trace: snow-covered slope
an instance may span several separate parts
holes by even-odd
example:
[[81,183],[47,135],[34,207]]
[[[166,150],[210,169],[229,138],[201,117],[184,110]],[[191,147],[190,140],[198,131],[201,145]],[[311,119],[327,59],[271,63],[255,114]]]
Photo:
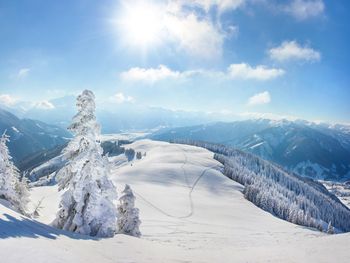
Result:
[[10,263],[15,262],[103,262],[265,262],[348,262],[350,255],[348,247],[350,240],[350,234],[328,235],[283,221],[260,209],[245,199],[242,193],[242,186],[221,174],[222,165],[213,159],[213,153],[198,147],[145,140],[140,140],[128,146],[136,151],[146,152],[146,156],[131,163],[123,156],[113,157],[115,164],[112,178],[120,192],[128,182],[136,194],[136,205],[140,210],[141,225],[140,229],[143,235],[141,239],[118,235],[110,239],[97,240],[56,230],[46,225],[54,218],[59,199],[56,186],[37,187],[32,190],[33,205],[42,199],[41,216],[35,221],[20,216],[0,204],[0,258]]

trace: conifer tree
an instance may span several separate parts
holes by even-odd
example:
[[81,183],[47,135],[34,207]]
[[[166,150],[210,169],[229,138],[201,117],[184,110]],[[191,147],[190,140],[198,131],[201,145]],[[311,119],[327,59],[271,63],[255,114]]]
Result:
[[74,116],[71,124],[68,128],[75,136],[64,150],[64,155],[68,162],[57,174],[59,189],[66,189],[66,191],[62,196],[57,216],[53,223],[57,228],[88,235],[102,237],[110,237],[114,235],[116,231],[117,210],[113,202],[117,199],[116,189],[112,182],[108,177],[110,173],[109,164],[107,157],[102,156],[103,152],[99,139],[100,131],[100,127],[96,121],[95,112],[95,98],[92,91],[86,90],[77,97],[77,103],[78,113]]
[[24,215],[28,215],[26,211],[29,200],[29,193],[28,186],[25,179],[20,180],[20,176],[19,172],[17,168],[13,163],[7,146],[7,142],[9,142],[9,136],[4,132],[0,140],[0,197],[9,201],[14,208]]
[[139,209],[135,207],[135,197],[132,190],[129,185],[126,185],[119,200],[120,204],[118,206],[118,225],[119,233],[125,234],[137,237],[141,237],[141,233],[139,229],[141,222],[139,219]]

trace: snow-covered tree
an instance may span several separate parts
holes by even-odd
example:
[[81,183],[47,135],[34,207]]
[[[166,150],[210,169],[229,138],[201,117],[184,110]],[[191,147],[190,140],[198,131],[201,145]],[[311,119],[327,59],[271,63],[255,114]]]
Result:
[[27,215],[26,211],[29,200],[29,193],[28,186],[25,179],[20,180],[19,172],[17,168],[13,163],[11,159],[7,145],[6,145],[9,140],[9,136],[4,132],[0,140],[0,198],[5,199],[11,203],[11,205],[21,213]]
[[77,103],[78,113],[74,116],[71,124],[68,128],[75,136],[64,150],[64,155],[68,162],[57,174],[59,189],[67,189],[62,198],[56,218],[52,224],[58,228],[87,235],[102,237],[111,237],[116,233],[117,227],[117,210],[113,202],[116,200],[117,196],[116,188],[108,177],[110,173],[109,164],[107,157],[102,156],[103,150],[98,139],[100,132],[100,127],[96,121],[95,112],[95,98],[93,92],[86,90],[77,97]]
[[135,207],[135,197],[129,185],[125,185],[125,189],[123,190],[122,195],[119,199],[120,204],[118,206],[118,232],[123,234],[132,235],[130,236],[140,237],[141,233],[139,229],[141,222],[139,219],[139,209]]

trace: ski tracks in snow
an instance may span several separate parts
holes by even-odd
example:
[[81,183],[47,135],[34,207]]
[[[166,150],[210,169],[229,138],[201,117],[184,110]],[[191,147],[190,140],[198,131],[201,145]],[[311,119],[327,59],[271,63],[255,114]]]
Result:
[[205,168],[199,175],[196,179],[192,185],[190,184],[187,172],[185,168],[185,166],[189,163],[188,160],[187,152],[184,148],[179,145],[173,145],[180,149],[183,155],[184,160],[181,166],[181,168],[183,172],[185,182],[188,188],[190,189],[188,193],[188,197],[190,210],[187,214],[183,216],[179,216],[171,215],[161,208],[155,205],[150,201],[145,198],[140,194],[134,191],[135,194],[142,200],[147,204],[152,207],[159,212],[169,217],[179,219],[186,219],[190,217],[194,214],[194,204],[192,196],[193,191],[194,192],[195,188],[201,179],[208,171],[220,167],[219,165],[215,165],[210,167]]

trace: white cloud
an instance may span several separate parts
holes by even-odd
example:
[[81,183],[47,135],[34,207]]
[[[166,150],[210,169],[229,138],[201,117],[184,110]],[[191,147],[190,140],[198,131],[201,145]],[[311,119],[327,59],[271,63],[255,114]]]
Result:
[[121,79],[128,81],[141,81],[153,83],[164,80],[169,79],[184,79],[189,78],[195,76],[200,76],[212,78],[225,79],[243,79],[248,80],[250,79],[263,81],[272,79],[283,75],[285,72],[284,70],[275,68],[269,68],[263,65],[259,65],[255,67],[253,67],[245,63],[238,64],[230,64],[226,71],[203,70],[201,69],[182,71],[176,71],[171,69],[164,65],[159,65],[158,68],[145,68],[135,67],[128,70],[120,74]]
[[224,38],[224,34],[207,19],[201,19],[193,13],[187,15],[168,15],[165,20],[166,29],[167,29],[170,39],[179,44],[179,48],[185,51],[192,56],[201,57],[208,59],[218,57],[222,54],[222,46]]
[[271,102],[271,97],[268,91],[264,91],[264,92],[253,95],[255,96],[250,97],[247,104],[250,106],[265,104],[267,104]]
[[[248,0],[177,0],[168,5],[168,13],[165,18],[166,29],[170,37],[180,44],[180,48],[186,51],[191,55],[208,59],[219,57],[223,54],[223,43],[225,39],[237,35],[239,30],[237,25],[230,25],[222,26],[220,14],[228,11],[237,9],[244,4]],[[218,18],[215,21],[208,11],[214,8],[219,14]],[[193,10],[189,12],[187,7],[199,7],[203,12],[197,12]]]
[[174,71],[163,65],[159,65],[158,68],[147,68],[149,69],[137,67],[132,68],[127,71],[121,73],[120,75],[122,79],[130,81],[142,81],[155,82],[169,78],[178,78],[182,75],[179,71]]
[[284,8],[285,12],[289,13],[297,19],[299,20],[303,20],[321,15],[324,11],[325,7],[323,0],[294,0]]
[[17,78],[19,78],[19,79],[27,77],[30,71],[30,69],[28,68],[23,68],[19,70],[17,74]]
[[273,68],[269,68],[263,65],[259,65],[255,67],[253,67],[245,63],[242,63],[238,64],[231,64],[228,68],[228,74],[231,78],[238,79],[248,79],[263,80],[267,80],[275,78],[284,75],[285,71],[282,69]]
[[295,41],[284,41],[280,46],[273,48],[268,51],[270,58],[277,61],[299,60],[310,61],[319,61],[321,58],[321,53],[309,47],[305,46],[304,47],[300,45]]
[[230,10],[234,10],[243,5],[246,1],[247,0],[192,0],[193,3],[200,6],[208,12],[211,8],[216,7],[220,13],[222,13]]
[[118,40],[122,39],[127,47],[136,47],[155,48],[160,45],[165,45],[169,44],[168,47],[178,52],[183,52],[192,57],[211,59],[220,57],[222,53],[224,39],[233,36],[238,32],[237,26],[233,25],[221,26],[221,18],[215,19],[208,11],[211,7],[216,6],[219,13],[220,12],[236,8],[247,0],[194,0],[158,1],[154,0],[148,1],[141,0],[135,1],[129,1],[123,0],[123,12],[116,18],[112,19],[113,28],[118,27],[120,33]]
[[6,94],[0,94],[0,104],[2,104],[6,106],[10,106],[15,105],[18,100],[10,95]]
[[50,102],[46,100],[41,101],[37,102],[34,104],[34,108],[40,109],[43,110],[51,110],[55,108],[54,104],[53,104]]
[[120,92],[121,93],[118,93],[113,96],[113,100],[120,104],[122,103],[129,102],[134,102],[134,98],[130,96],[124,95],[124,94]]

